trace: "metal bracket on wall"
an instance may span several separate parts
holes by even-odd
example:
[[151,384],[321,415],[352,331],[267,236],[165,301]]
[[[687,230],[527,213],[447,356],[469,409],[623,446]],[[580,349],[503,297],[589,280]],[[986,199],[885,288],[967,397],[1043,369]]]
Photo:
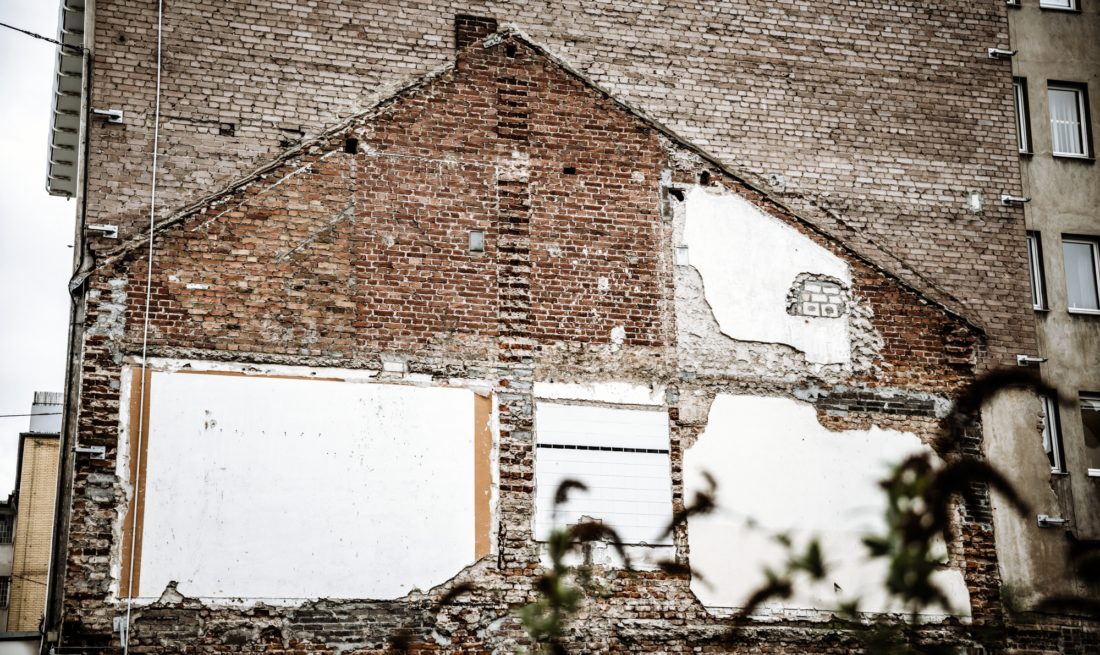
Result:
[[1053,517],[1046,514],[1039,514],[1037,517],[1038,526],[1042,528],[1057,527],[1065,527],[1069,525],[1069,520],[1061,517]]
[[105,446],[100,445],[96,446],[78,446],[74,447],[74,453],[79,454],[87,454],[93,459],[104,459],[106,451]]
[[85,226],[85,231],[98,232],[105,238],[118,239],[118,229],[117,225],[101,224],[89,224]]
[[113,618],[113,631],[119,634],[120,646],[124,649],[128,646],[129,624],[128,616],[123,616]]
[[92,109],[92,114],[97,117],[105,118],[107,123],[114,124],[122,124],[123,122],[124,114],[122,110],[114,109]]

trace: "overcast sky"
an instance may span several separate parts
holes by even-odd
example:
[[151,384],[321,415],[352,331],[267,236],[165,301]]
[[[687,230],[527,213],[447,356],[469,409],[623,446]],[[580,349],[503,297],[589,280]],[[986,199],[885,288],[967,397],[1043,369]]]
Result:
[[[50,196],[45,189],[48,133],[56,46],[0,27],[0,414],[28,414],[34,391],[63,391],[69,300],[66,288],[71,269],[75,201]],[[0,0],[0,21],[56,39],[58,8],[57,0]],[[18,434],[28,428],[28,417],[0,418],[0,498],[6,498],[14,483]]]

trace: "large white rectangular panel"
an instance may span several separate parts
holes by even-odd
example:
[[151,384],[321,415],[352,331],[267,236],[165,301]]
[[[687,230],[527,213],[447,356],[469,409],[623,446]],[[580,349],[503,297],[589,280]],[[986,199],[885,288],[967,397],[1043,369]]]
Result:
[[[667,412],[663,410],[647,410],[538,403],[536,417],[537,450],[536,457],[536,538],[545,540],[553,527],[573,524],[585,518],[600,520],[615,529],[625,543],[668,544],[671,539],[659,537],[671,520],[671,484]],[[554,510],[553,497],[563,479],[577,479],[588,487],[587,491],[573,491],[568,502]]]
[[475,560],[474,399],[470,390],[246,376],[156,372],[152,375],[142,553],[140,560],[140,597],[157,597],[171,580],[185,596],[253,599],[318,598],[392,598],[442,583]]

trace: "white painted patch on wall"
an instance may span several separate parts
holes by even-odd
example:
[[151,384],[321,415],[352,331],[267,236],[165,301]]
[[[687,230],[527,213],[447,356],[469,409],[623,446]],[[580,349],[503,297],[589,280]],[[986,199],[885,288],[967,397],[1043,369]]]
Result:
[[[658,539],[672,517],[668,417],[666,410],[614,408],[537,402],[536,407],[536,505],[535,528],[536,539],[545,541],[553,527],[577,523],[584,517],[600,520],[614,528],[625,543],[670,544],[670,538]],[[589,490],[572,492],[569,502],[559,507],[554,516],[553,499],[561,480],[571,478],[583,482]]]
[[665,385],[650,386],[620,381],[602,382],[568,383],[546,382],[535,382],[533,391],[535,398],[549,400],[576,400],[602,402],[612,404],[649,405],[663,406],[665,402]]
[[829,319],[792,316],[786,312],[786,296],[797,275],[804,273],[831,276],[851,286],[851,274],[845,262],[791,227],[768,215],[740,196],[694,187],[687,193],[684,238],[692,266],[698,270],[703,280],[705,297],[722,332],[737,340],[787,344],[805,353],[807,361],[815,363],[847,363],[852,358],[847,317]]
[[154,600],[170,581],[179,581],[178,591],[189,597],[252,599],[331,598],[394,598],[444,582],[475,560],[475,457],[474,394],[471,390],[316,380],[156,371],[152,373],[140,597]]
[[[895,612],[904,609],[891,603],[881,585],[887,571],[880,563],[868,563],[861,536],[884,530],[885,497],[876,484],[888,474],[890,466],[915,453],[931,451],[913,434],[873,427],[865,431],[831,432],[819,423],[812,405],[788,399],[753,396],[718,395],[711,406],[707,427],[684,457],[685,498],[706,487],[702,472],[707,471],[717,479],[719,513],[691,517],[688,525],[691,563],[713,586],[692,582],[692,591],[709,607],[740,607],[765,580],[764,567],[782,568],[783,550],[768,536],[788,531],[799,544],[815,536],[820,539],[829,567],[829,577],[820,585],[796,585],[794,597],[766,605],[769,611],[806,609],[833,610],[843,601],[859,596],[861,612]],[[946,591],[954,612],[968,617],[971,605],[962,572],[949,568],[936,574],[935,581]],[[759,528],[748,528],[745,518],[757,521]]]

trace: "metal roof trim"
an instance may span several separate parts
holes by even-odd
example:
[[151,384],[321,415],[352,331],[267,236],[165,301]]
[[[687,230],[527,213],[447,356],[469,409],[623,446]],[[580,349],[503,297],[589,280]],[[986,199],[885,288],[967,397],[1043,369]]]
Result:
[[76,196],[78,163],[80,119],[84,82],[84,42],[85,0],[61,0],[58,21],[58,40],[67,47],[58,46],[52,109],[48,140],[47,191],[52,195],[71,197]]

